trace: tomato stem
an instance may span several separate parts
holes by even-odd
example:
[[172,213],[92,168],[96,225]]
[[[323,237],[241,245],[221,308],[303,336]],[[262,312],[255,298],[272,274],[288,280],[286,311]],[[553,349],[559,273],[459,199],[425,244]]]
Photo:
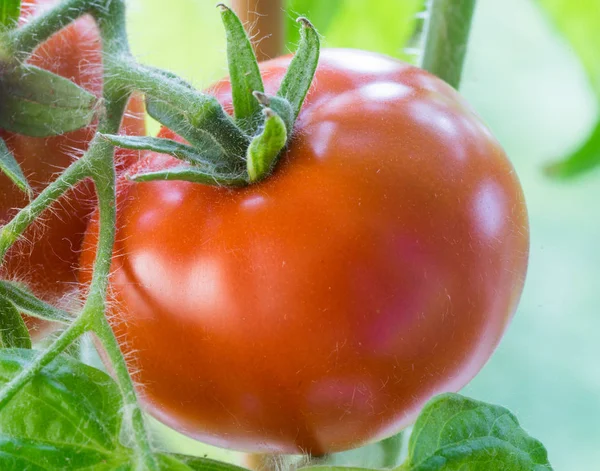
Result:
[[100,3],[98,0],[66,0],[59,3],[52,8],[40,14],[33,17],[25,24],[9,33],[8,38],[11,45],[13,53],[17,59],[24,59],[40,44],[47,40],[52,35],[69,24],[76,19],[92,10],[93,4]]
[[[107,295],[116,229],[116,176],[113,145],[98,136],[102,133],[118,133],[127,102],[132,92],[110,81],[113,73],[106,65],[103,72],[104,88],[105,113],[98,125],[98,133],[94,141],[98,155],[92,176],[98,197],[99,215],[99,237],[91,282],[82,317],[89,308],[93,321],[93,328],[109,355],[124,402],[130,412],[125,418],[124,424],[131,426],[134,432],[134,446],[136,453],[136,470],[159,471],[158,463],[153,453],[143,416],[141,412],[129,373],[120,350],[114,351],[116,339],[105,317]],[[125,25],[125,5],[123,0],[109,0],[102,9],[96,10],[94,15],[100,29],[105,57],[129,56],[129,48]]]
[[431,5],[429,11],[429,17],[426,22],[425,33],[425,48],[422,60],[421,67],[439,77],[458,90],[460,82],[476,0],[431,0]]
[[93,331],[101,340],[103,347],[112,366],[113,372],[118,384],[123,398],[125,417],[124,422],[130,424],[132,428],[136,445],[138,468],[141,471],[152,469],[159,470],[153,456],[152,449],[149,441],[145,423],[144,416],[139,404],[133,381],[129,373],[127,365],[116,338],[102,310],[100,315],[94,316],[95,322],[93,326]]
[[24,208],[8,223],[4,226],[0,232],[0,263],[8,250],[18,239],[32,222],[46,209],[72,187],[87,177],[91,176],[88,162],[88,158],[83,157],[77,160],[70,166],[54,181],[43,190],[29,205]]

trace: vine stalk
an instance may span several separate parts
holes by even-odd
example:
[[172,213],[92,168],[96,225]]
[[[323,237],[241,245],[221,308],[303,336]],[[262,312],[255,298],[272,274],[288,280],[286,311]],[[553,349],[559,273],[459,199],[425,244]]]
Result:
[[439,77],[455,88],[459,88],[464,63],[476,0],[431,0],[425,31],[425,44],[421,67]]

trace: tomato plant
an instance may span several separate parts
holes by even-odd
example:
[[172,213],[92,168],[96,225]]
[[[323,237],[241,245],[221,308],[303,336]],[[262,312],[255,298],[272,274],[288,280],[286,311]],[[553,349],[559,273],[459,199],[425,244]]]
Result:
[[[47,212],[45,217],[26,232],[23,241],[14,247],[2,267],[2,274],[26,283],[30,286],[35,294],[49,302],[59,302],[64,295],[77,289],[75,272],[84,231],[94,204],[94,189],[90,182],[84,182],[70,192]],[[92,18],[87,17],[79,19],[38,47],[29,59],[28,63],[67,78],[99,97],[102,92],[102,60],[98,30]],[[33,137],[1,130],[0,134],[28,179],[36,195],[76,158],[80,157],[86,149],[95,132],[97,125],[93,125],[64,134],[48,137]],[[27,196],[14,185],[4,174],[0,174],[0,224],[5,223],[27,204]],[[145,130],[142,101],[137,97],[131,102],[121,128],[125,133],[143,134]],[[56,2],[44,0],[23,2],[20,21],[23,24]],[[137,158],[137,152],[119,150],[117,157],[120,167],[133,163]],[[39,321],[27,317],[28,324],[39,327]]]
[[[512,315],[521,292],[529,254],[527,216],[519,181],[499,144],[453,88],[459,81],[474,0],[433,2],[424,63],[448,83],[423,70],[371,52],[327,49],[320,57],[320,36],[307,18],[298,18],[300,37],[296,54],[259,65],[241,20],[228,6],[217,4],[226,32],[230,76],[204,94],[173,73],[137,62],[127,43],[124,0],[66,0],[18,25],[19,15],[31,8],[17,0],[0,0],[1,110],[0,170],[33,199],[0,227],[0,264],[10,255],[0,283],[0,468],[59,469],[240,470],[233,465],[158,450],[147,430],[143,411],[195,438],[239,450],[320,455],[355,447],[393,435],[372,446],[386,455],[374,466],[398,467],[403,429],[419,413],[401,471],[493,467],[518,471],[551,470],[545,447],[525,433],[508,410],[452,394],[433,395],[465,386],[490,356]],[[88,181],[95,186],[98,207],[86,231],[81,253],[81,308],[75,312],[12,281],[20,278],[11,258],[20,255],[19,239],[56,200]],[[83,18],[101,40],[101,62],[81,60],[78,75],[64,77],[35,66],[36,48],[57,34],[67,34]],[[15,146],[21,139],[49,143],[49,135],[67,138],[80,131],[83,154],[48,182],[39,179]],[[142,91],[147,113],[164,127],[158,137],[119,134],[129,98]],[[63,353],[85,333],[95,337],[110,376]],[[34,350],[21,313],[65,325],[41,350]],[[147,152],[147,157],[118,178],[114,147]],[[78,79],[89,73],[94,76],[89,93]],[[448,17],[460,20],[446,29]]]
[[[139,183],[120,181],[116,242],[112,269],[110,322],[132,367],[144,402],[156,417],[179,431],[207,442],[238,449],[321,454],[351,448],[387,436],[409,424],[432,394],[460,389],[479,371],[497,344],[515,308],[522,289],[528,254],[528,223],[522,191],[510,162],[490,132],[451,87],[424,71],[381,55],[353,50],[327,50],[322,53],[313,85],[297,121],[292,141],[273,174],[261,183],[237,189],[167,181]],[[288,56],[260,65],[267,95],[276,91],[291,60]],[[83,281],[88,281],[96,246],[98,226],[95,219],[88,229],[82,257]],[[155,153],[132,169],[132,173],[167,169],[179,164],[176,159]],[[230,83],[222,81],[212,91],[231,110]]]

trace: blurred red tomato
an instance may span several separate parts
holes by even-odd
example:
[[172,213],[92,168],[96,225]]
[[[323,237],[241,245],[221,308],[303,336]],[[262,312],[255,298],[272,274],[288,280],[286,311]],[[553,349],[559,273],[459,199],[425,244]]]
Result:
[[[93,185],[88,181],[69,192],[26,231],[22,241],[18,242],[10,251],[7,259],[1,268],[1,277],[21,281],[29,285],[35,294],[48,302],[58,302],[76,288],[76,270],[83,234],[95,201]],[[91,17],[85,17],[78,20],[55,35],[35,50],[28,62],[67,78],[100,97],[102,90],[101,44],[97,27]],[[45,188],[64,169],[75,159],[82,155],[94,134],[96,125],[51,138],[28,137],[0,130],[0,134],[22,168],[36,194]],[[24,194],[17,189],[5,175],[0,174],[0,224],[6,223],[28,202]],[[138,97],[130,102],[127,114],[122,125],[122,131],[131,134],[145,134],[143,101]],[[28,18],[50,6],[55,1],[23,1],[21,23],[26,22]],[[138,152],[118,151],[117,159],[121,168],[137,160]],[[35,319],[27,318],[28,326],[36,328],[43,324]]]

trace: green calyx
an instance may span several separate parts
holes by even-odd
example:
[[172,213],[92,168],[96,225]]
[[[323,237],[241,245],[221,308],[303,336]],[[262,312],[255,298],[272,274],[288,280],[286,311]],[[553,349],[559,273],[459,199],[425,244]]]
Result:
[[82,128],[90,124],[94,116],[97,100],[94,95],[67,79],[41,68],[28,64],[11,63],[3,65],[0,83],[0,101],[2,105],[0,112],[0,128],[8,131],[35,137],[48,137],[62,134]]
[[215,98],[197,91],[179,78],[149,68],[116,61],[114,67],[123,75],[130,75],[132,86],[145,93],[147,109],[151,116],[187,140],[189,144],[178,144],[173,141],[149,137],[135,138],[110,135],[105,136],[112,144],[123,147],[166,153],[185,162],[181,167],[130,176],[134,181],[167,180],[183,180],[223,186],[243,186],[263,180],[271,174],[279,157],[291,139],[295,122],[314,77],[319,57],[319,36],[310,22],[304,18],[297,19],[301,26],[301,41],[276,96],[266,95],[257,60],[250,41],[238,16],[224,4],[218,4],[227,39],[227,49],[234,116],[229,116]]

